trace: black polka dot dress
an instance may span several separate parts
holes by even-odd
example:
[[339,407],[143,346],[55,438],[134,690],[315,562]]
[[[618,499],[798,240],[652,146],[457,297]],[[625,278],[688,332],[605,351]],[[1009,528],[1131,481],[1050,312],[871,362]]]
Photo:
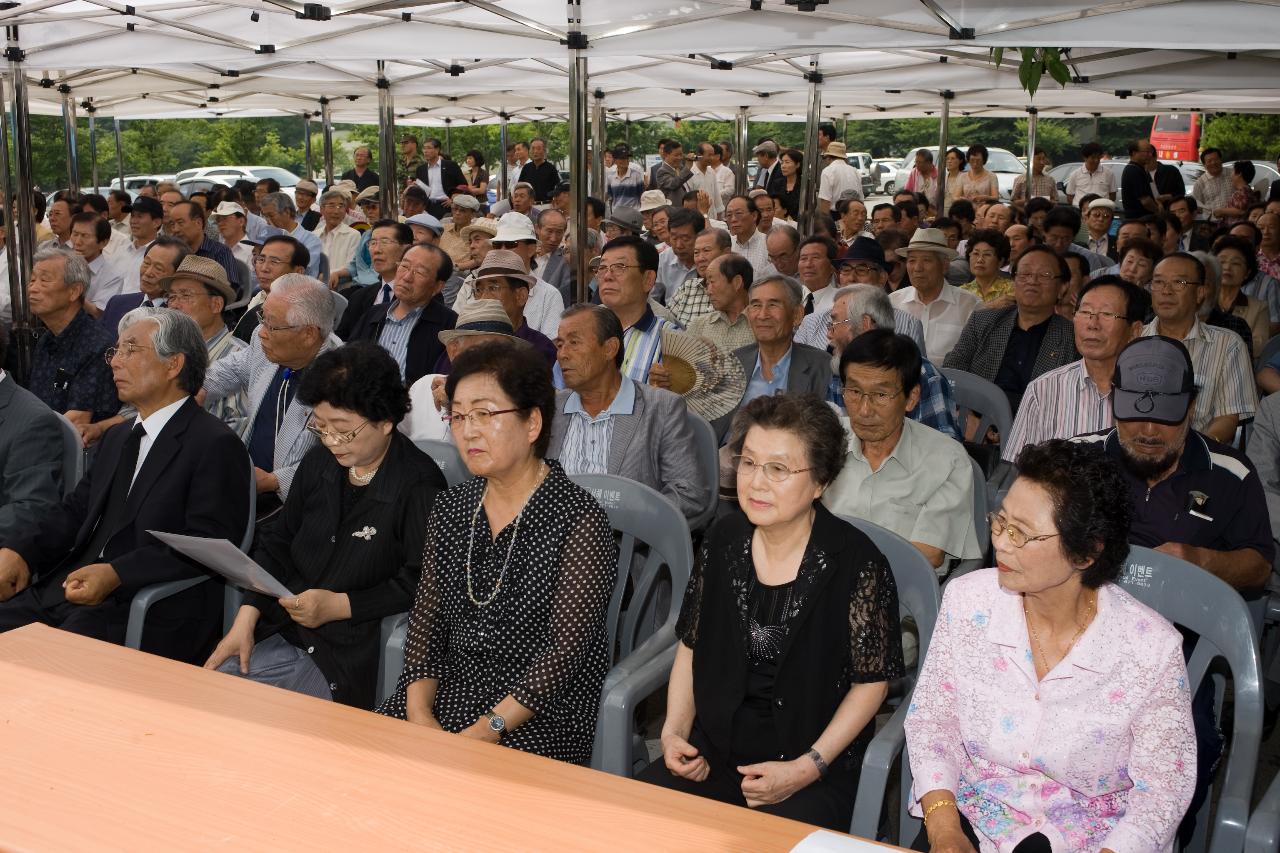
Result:
[[[501,738],[503,745],[573,763],[586,764],[590,760],[600,693],[608,665],[606,611],[616,575],[617,550],[608,517],[590,494],[569,480],[557,462],[548,461],[549,471],[524,508],[519,524],[514,520],[493,539],[483,508],[471,527],[486,481],[477,477],[437,497],[428,525],[423,568],[406,638],[405,667],[396,692],[383,703],[378,712],[402,718],[406,717],[406,684],[431,677],[440,681],[432,711],[446,732],[465,730],[509,694],[535,714],[530,720]],[[466,568],[469,544],[471,548],[471,591],[469,595]]]

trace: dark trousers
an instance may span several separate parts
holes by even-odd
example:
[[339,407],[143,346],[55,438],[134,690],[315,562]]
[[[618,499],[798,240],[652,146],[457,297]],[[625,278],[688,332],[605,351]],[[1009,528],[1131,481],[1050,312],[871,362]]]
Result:
[[1212,677],[1206,676],[1193,697],[1191,706],[1197,751],[1196,782],[1191,803],[1177,831],[1178,846],[1185,847],[1190,842],[1196,825],[1196,816],[1208,795],[1223,751],[1224,741],[1219,729],[1214,707],[1215,692]]
[[121,602],[111,597],[95,607],[70,603],[63,600],[55,602],[53,591],[44,589],[44,584],[34,584],[0,605],[0,632],[6,631],[34,623],[49,625],[74,633],[117,644],[124,643],[129,610],[128,602]]
[[[1035,833],[1023,839],[1015,847],[1013,853],[1053,853],[1051,846],[1046,836],[1040,833]],[[963,814],[959,814],[961,829],[975,850],[980,849],[980,842],[970,823]],[[915,851],[928,851],[930,847],[926,831],[922,828],[911,848]]]
[[[828,776],[796,792],[782,802],[759,807],[759,811],[842,832],[849,832],[859,773],[833,767]],[[746,808],[746,802],[740,787],[744,777],[735,770],[739,763],[712,750],[696,726],[689,740],[709,762],[710,774],[703,782],[694,782],[672,774],[666,767],[662,758],[658,758],[638,776],[639,780],[674,790]]]

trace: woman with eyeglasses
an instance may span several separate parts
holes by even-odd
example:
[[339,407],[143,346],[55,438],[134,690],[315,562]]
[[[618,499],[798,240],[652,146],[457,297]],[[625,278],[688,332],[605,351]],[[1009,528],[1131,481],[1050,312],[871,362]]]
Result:
[[555,400],[550,368],[525,346],[493,341],[465,350],[452,365],[445,387],[453,440],[473,478],[440,496],[428,521],[421,576],[405,646],[405,665],[397,690],[378,711],[422,725],[576,764],[590,762],[599,699],[609,661],[606,616],[617,570],[617,552],[609,520],[592,495],[571,481],[556,461],[546,459]]
[[313,411],[308,428],[320,441],[300,462],[282,512],[258,531],[252,557],[295,594],[278,599],[249,591],[227,635],[220,642],[204,666],[323,698],[367,709],[374,707],[381,642],[381,618],[408,610],[419,578],[426,521],[438,492],[447,486],[437,465],[396,428],[411,404],[395,361],[378,344],[360,341],[321,354],[305,371],[296,396]]
[[830,513],[818,500],[839,472],[844,459],[845,435],[833,410],[816,395],[770,395],[751,400],[735,419],[732,442],[741,514],[725,517],[709,530],[687,589],[677,629],[679,641],[669,683],[666,720],[662,732],[662,755],[639,778],[665,787],[842,831],[849,827],[864,751],[874,731],[874,717],[887,693],[887,681],[904,675],[896,588],[885,557],[862,532]]
[[915,849],[934,851],[1168,851],[1194,791],[1197,751],[1180,633],[1163,618],[1115,585],[1127,557],[1131,514],[1129,489],[1116,461],[1086,445],[1055,439],[1024,448],[1017,458],[1018,476],[998,512],[990,516],[996,567],[958,577],[946,587],[941,610],[907,714],[906,733],[914,782],[909,808],[926,823]]

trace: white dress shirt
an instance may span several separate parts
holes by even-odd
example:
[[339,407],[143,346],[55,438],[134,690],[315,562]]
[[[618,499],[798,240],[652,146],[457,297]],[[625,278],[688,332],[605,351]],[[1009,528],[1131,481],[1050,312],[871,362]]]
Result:
[[144,431],[140,440],[137,460],[131,481],[131,486],[142,466],[156,438],[189,397],[185,396],[173,403],[159,409],[140,421]]
[[937,364],[942,364],[947,354],[954,348],[971,314],[982,303],[978,296],[949,284],[944,284],[937,298],[926,304],[918,298],[916,288],[912,286],[890,293],[890,300],[895,308],[903,310],[920,320],[923,327],[928,360]]
[[731,251],[741,255],[749,261],[753,269],[754,280],[758,281],[766,277],[777,273],[776,269],[769,259],[765,233],[756,229],[746,243],[741,243],[736,235],[732,236]]
[[104,309],[111,298],[124,292],[124,276],[112,257],[103,252],[88,264],[91,274],[91,279],[85,299],[100,309]]

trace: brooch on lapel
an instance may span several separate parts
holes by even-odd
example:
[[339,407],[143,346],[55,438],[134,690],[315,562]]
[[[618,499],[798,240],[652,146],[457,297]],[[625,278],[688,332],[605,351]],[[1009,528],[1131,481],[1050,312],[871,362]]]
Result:
[[1212,522],[1214,518],[1205,514],[1200,510],[1205,510],[1209,499],[1205,493],[1198,491],[1192,491],[1189,493],[1188,510],[1189,514],[1206,521]]
[[377,532],[376,528],[370,526],[366,526],[361,529],[352,533],[353,537],[362,539],[367,542],[371,540],[375,536]]

